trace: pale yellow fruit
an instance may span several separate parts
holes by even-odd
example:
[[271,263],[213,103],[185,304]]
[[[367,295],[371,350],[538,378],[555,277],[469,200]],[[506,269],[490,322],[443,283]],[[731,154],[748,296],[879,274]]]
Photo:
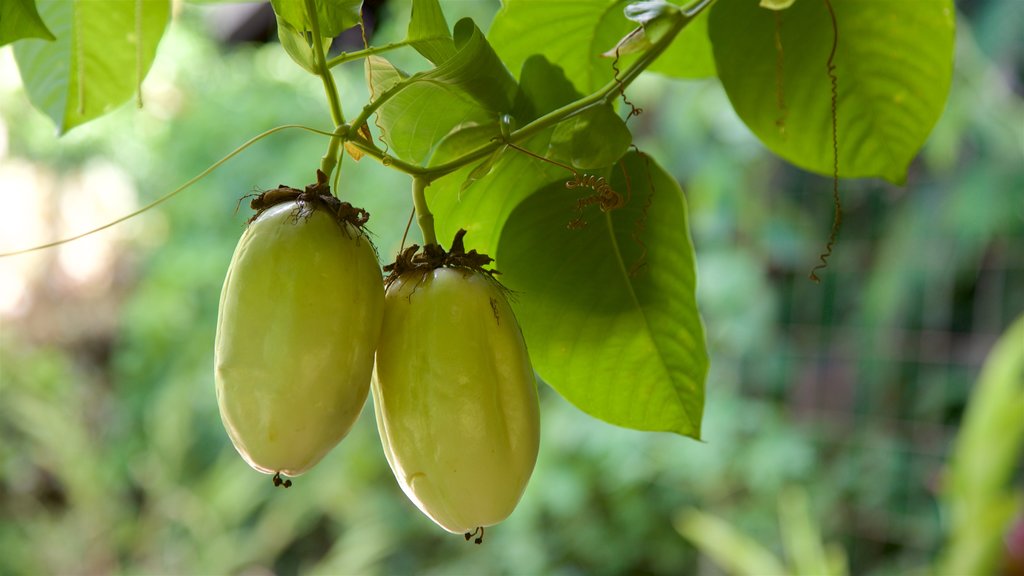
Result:
[[339,223],[325,211],[291,201],[268,208],[244,232],[235,250],[222,291],[215,346],[215,374],[217,398],[223,423],[237,451],[255,470],[297,476],[313,466],[348,433],[366,400],[372,371],[373,357],[383,318],[383,282],[376,255],[368,240],[354,226]]
[[539,413],[536,381],[520,328],[501,289],[482,273],[459,269],[440,268],[432,271],[405,274],[388,288],[373,389],[378,427],[387,459],[403,491],[429,517],[450,533],[464,533],[500,522],[509,516],[519,501],[535,465],[539,443]]

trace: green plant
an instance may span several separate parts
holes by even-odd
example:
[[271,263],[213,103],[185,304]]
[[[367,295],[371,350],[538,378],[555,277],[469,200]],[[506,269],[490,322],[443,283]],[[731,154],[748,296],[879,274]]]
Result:
[[[879,176],[899,183],[942,109],[952,70],[953,10],[949,0],[880,5],[868,0],[802,1],[766,9],[742,0],[702,1],[684,8],[666,2],[535,2],[508,0],[485,36],[472,19],[459,20],[451,30],[437,0],[414,0],[405,40],[332,56],[324,49],[331,37],[361,23],[358,0],[274,2],[281,44],[297,64],[323,81],[331,124],[320,132],[331,139],[318,167],[336,182],[334,192],[345,195],[345,158],[371,158],[413,177],[413,203],[425,247],[466,228],[476,250],[495,256],[504,284],[520,294],[516,310],[539,377],[587,413],[620,426],[700,437],[708,357],[696,296],[696,268],[682,189],[656,159],[634,148],[628,121],[641,112],[630,104],[625,91],[647,69],[683,79],[717,74],[737,113],[771,150],[802,168],[835,177]],[[14,0],[0,14],[0,43],[17,40],[15,53],[28,94],[62,131],[73,129],[137,94],[169,16],[169,1],[109,2]],[[331,68],[360,59],[364,63],[371,99],[348,121]],[[380,55],[410,47],[429,62],[412,74]]]

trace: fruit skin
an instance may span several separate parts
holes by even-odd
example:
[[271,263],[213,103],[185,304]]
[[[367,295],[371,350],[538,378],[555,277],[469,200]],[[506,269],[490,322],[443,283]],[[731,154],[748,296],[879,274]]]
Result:
[[291,201],[271,207],[250,224],[237,245],[222,289],[215,345],[215,375],[217,398],[223,423],[238,453],[257,471],[297,476],[314,465],[348,433],[366,400],[383,314],[383,281],[376,255],[368,240],[352,225],[339,223],[325,211]]
[[463,533],[504,520],[517,505],[535,465],[539,444],[539,410],[536,381],[521,331],[501,288],[482,273],[463,269],[439,268],[429,272],[412,272],[399,277],[387,290],[384,321],[372,388],[378,428],[387,459],[402,490],[423,512],[448,532]]

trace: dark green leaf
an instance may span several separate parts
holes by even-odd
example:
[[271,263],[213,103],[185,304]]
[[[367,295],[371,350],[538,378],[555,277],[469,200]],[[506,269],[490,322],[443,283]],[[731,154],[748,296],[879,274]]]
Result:
[[410,44],[422,55],[436,65],[440,65],[454,55],[456,51],[447,22],[437,0],[413,0],[411,18],[407,33],[406,41]]
[[[671,431],[699,439],[704,398],[704,381],[708,365],[703,328],[695,303],[695,264],[682,191],[672,177],[656,165],[633,153],[624,158],[632,193],[624,207],[605,213],[592,206],[582,212],[588,223],[583,229],[569,230],[566,225],[576,217],[580,197],[591,192],[553,184],[536,191],[511,212],[501,233],[496,265],[503,272],[502,280],[517,296],[516,309],[536,371],[549,384],[585,412],[611,423],[635,429]],[[627,178],[616,168],[610,181],[615,190],[627,197]]]
[[[306,34],[298,31],[280,17],[278,15],[277,20],[278,34],[281,45],[293,60],[302,68],[314,74],[318,73],[315,54]],[[322,50],[325,55],[331,45],[331,38],[322,38]]]
[[[321,37],[332,38],[344,31],[360,23],[360,13],[362,0],[315,0],[318,21]],[[312,22],[309,18],[304,0],[271,0],[272,7],[278,18],[284,20],[294,29],[300,32],[312,32]]]
[[0,47],[23,38],[38,38],[46,40],[55,40],[54,36],[46,26],[38,12],[34,0],[4,0],[0,5]]
[[42,17],[58,37],[52,42],[33,39],[23,41],[14,46],[15,57],[27,92],[34,106],[48,114],[62,133],[110,111],[139,92],[140,85],[152,63],[158,43],[166,27],[170,13],[170,0],[144,0],[136,3],[117,0],[41,0],[38,5]]
[[[906,168],[924,142],[943,109],[951,80],[953,60],[954,10],[951,0],[927,0],[883,3],[876,0],[833,1],[839,31],[835,62],[838,91],[839,172],[842,177],[880,176],[898,184],[905,178]],[[747,0],[720,0],[712,9],[709,31],[719,76],[737,113],[768,148],[799,167],[827,175],[832,174],[833,156],[831,129],[831,86],[826,67],[833,41],[832,21],[823,2],[800,1],[782,12],[769,11]],[[781,95],[777,90],[779,58],[775,46],[775,20],[780,22],[782,57]]]
[[631,135],[625,123],[615,112],[609,104],[592,108],[559,124],[553,134],[548,157],[566,161],[576,168],[583,169],[601,168],[609,166],[624,155],[632,141]]
[[519,91],[516,96],[513,115],[520,125],[524,125],[544,114],[569,104],[581,97],[567,78],[563,69],[547,60],[544,56],[535,55],[528,58],[524,63],[520,74]]
[[[540,54],[562,67],[576,88],[585,94],[594,91],[614,79],[613,58],[602,57],[602,53],[614,48],[621,39],[637,26],[623,15],[628,2],[609,0],[589,0],[540,2],[529,0],[507,0],[493,22],[488,37],[497,52],[511,69],[519,69],[530,56]],[[652,66],[652,70],[681,77],[699,77],[713,74],[710,49],[701,16],[684,29],[666,52]],[[620,68],[630,60],[624,57],[619,64]]]

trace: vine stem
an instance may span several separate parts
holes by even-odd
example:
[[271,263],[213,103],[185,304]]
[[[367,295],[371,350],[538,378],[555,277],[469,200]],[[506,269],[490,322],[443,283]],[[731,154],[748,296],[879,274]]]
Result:
[[333,68],[333,67],[347,62],[369,57],[370,56],[386,52],[409,45],[408,41],[401,41],[377,46],[373,46],[353,52],[343,52],[337,56],[326,61],[327,68]]
[[[371,141],[358,135],[358,130],[349,130],[349,142],[373,158],[401,171],[430,182],[451,173],[468,164],[492,154],[498,147],[524,140],[561,122],[595,107],[609,104],[621,94],[629,84],[633,81],[663,53],[682,30],[711,4],[714,0],[702,0],[696,4],[673,14],[671,25],[662,37],[617,79],[611,81],[596,92],[548,113],[511,133],[504,139],[497,139],[450,161],[430,168],[404,162],[387,155]],[[371,115],[409,83],[417,81],[420,73],[409,77],[381,94],[376,100],[366,106],[352,124],[357,128],[366,122]]]
[[[327,63],[323,49],[320,27],[316,9],[315,0],[305,0],[306,13],[310,20],[313,37],[312,46],[318,73],[322,80],[325,92],[328,100],[331,116],[336,129],[345,123],[337,87],[333,76]],[[330,177],[337,165],[343,139],[340,135],[331,139],[326,154],[322,157],[320,170]]]
[[413,178],[412,189],[413,202],[417,219],[417,223],[421,231],[425,245],[437,244],[433,215],[430,211],[426,201],[425,190],[429,183],[425,178],[418,176]]

